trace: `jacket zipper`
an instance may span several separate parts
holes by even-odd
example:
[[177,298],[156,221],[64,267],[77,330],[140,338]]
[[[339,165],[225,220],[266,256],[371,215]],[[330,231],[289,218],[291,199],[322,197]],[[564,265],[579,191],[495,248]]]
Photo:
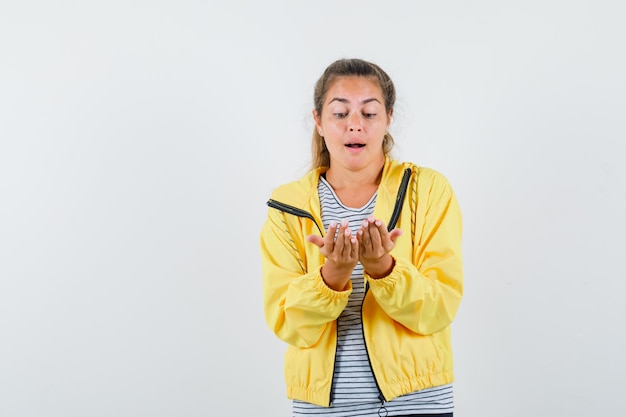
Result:
[[[368,361],[372,374],[375,383],[379,393],[378,398],[381,402],[379,411],[379,415],[381,415],[381,411],[387,411],[384,405],[385,401],[387,401],[383,394],[375,374],[372,366],[371,359],[369,353],[369,348],[368,350],[363,324],[362,329],[363,340]],[[367,283],[364,294],[364,301],[366,296],[369,289],[369,283]],[[363,323],[363,303],[361,306],[361,318]]]
[[[388,224],[388,231],[391,231],[396,225],[403,206],[412,170],[411,168],[406,168],[403,175],[396,199],[393,211]],[[313,221],[323,237],[325,234],[311,213],[296,207],[271,199],[266,202],[268,206],[299,217],[307,218]],[[379,392],[379,398],[381,402],[381,410],[386,411],[384,404],[386,400],[378,382],[372,366],[370,357],[365,338],[364,329],[362,325],[362,333],[369,365],[376,385]],[[331,378],[331,385],[334,378],[336,362],[333,366],[333,372]],[[369,290],[369,282],[365,287],[364,298]],[[332,387],[329,399],[329,407],[332,403]],[[363,305],[361,305],[361,318],[363,323]],[[336,345],[335,347],[335,357],[336,355]]]
[[[393,212],[388,225],[388,231],[392,231],[397,223],[405,198],[412,170],[408,167],[404,172],[403,176],[396,199],[396,201]],[[379,392],[379,396],[378,397],[381,402],[379,413],[380,416],[381,411],[386,413],[387,411],[384,405],[385,401],[387,401],[383,394],[373,369],[365,336],[364,327],[362,326],[363,341],[364,343],[369,365],[377,388]],[[364,301],[369,289],[369,283],[367,283],[365,288],[364,297]],[[363,303],[361,306],[361,321],[363,324]]]
[[[411,168],[407,168],[404,172],[396,199],[395,205],[387,227],[389,232],[394,229],[397,222],[405,199],[409,181],[411,174]],[[324,236],[324,232],[312,214],[304,210],[273,199],[269,199],[266,204],[270,207],[294,215],[298,217],[307,218],[313,221],[321,235]]]
[[266,204],[270,207],[274,208],[281,211],[300,217],[307,218],[313,221],[313,222],[319,231],[322,237],[325,235],[322,229],[316,220],[313,215],[306,211],[290,205],[271,199],[269,199]]
[[412,170],[408,168],[404,170],[403,176],[396,199],[394,210],[390,219],[388,226],[388,232],[394,229],[397,222],[405,199]]
[[[336,360],[334,360],[333,363],[333,369],[331,377],[331,386],[328,405],[329,407],[332,405],[333,397],[334,397],[332,387],[333,382],[336,369]],[[336,359],[337,346],[337,342],[335,345],[334,358]],[[338,341],[338,336],[339,330],[337,325],[336,328],[336,337]]]

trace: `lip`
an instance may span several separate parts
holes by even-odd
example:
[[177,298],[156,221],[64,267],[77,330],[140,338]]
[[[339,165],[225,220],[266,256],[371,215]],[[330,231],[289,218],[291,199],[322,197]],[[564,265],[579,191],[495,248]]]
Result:
[[364,145],[360,147],[362,147],[366,145],[366,144],[363,140],[355,138],[356,139],[347,140],[344,145],[344,146],[348,147],[348,145],[353,145],[351,144],[360,145]]
[[[362,152],[366,147],[365,143],[364,143],[360,141],[353,141],[346,143],[344,146],[346,150],[350,153],[355,154]],[[357,146],[355,147],[347,146],[352,144],[356,144],[361,145],[363,146]]]

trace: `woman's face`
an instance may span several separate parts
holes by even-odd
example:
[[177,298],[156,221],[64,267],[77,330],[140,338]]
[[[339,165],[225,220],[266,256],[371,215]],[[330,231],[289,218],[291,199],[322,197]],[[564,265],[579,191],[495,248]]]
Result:
[[368,77],[351,76],[338,78],[330,85],[323,104],[321,116],[314,109],[313,114],[318,132],[323,137],[330,156],[330,163],[331,169],[342,168],[352,171],[358,171],[368,167],[373,163],[384,163],[383,139],[390,123],[390,118],[385,108],[384,100],[381,89],[376,81]]

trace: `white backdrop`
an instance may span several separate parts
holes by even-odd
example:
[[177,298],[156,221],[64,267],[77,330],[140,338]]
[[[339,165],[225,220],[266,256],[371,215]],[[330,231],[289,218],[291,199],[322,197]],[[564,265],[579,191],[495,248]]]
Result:
[[399,99],[392,130],[398,144],[396,157],[440,170],[456,189],[465,218],[466,295],[453,329],[457,379],[455,386],[458,417],[626,415],[623,396],[626,342],[624,279],[626,176],[621,148],[626,138],[626,4],[622,1],[326,1],[84,1],[0,1],[0,417],[206,416],[288,416],[290,408],[282,378],[283,344],[266,328],[262,315],[258,234],[266,214],[265,202],[273,188],[307,172],[313,85],[327,64],[340,57],[360,57],[379,63],[395,80]]

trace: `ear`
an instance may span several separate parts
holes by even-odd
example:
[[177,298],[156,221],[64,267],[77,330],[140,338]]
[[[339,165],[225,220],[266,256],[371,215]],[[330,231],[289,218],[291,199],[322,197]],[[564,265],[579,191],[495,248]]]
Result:
[[312,112],[318,134],[323,137],[323,130],[321,124],[321,117],[318,113],[317,110],[313,109]]

